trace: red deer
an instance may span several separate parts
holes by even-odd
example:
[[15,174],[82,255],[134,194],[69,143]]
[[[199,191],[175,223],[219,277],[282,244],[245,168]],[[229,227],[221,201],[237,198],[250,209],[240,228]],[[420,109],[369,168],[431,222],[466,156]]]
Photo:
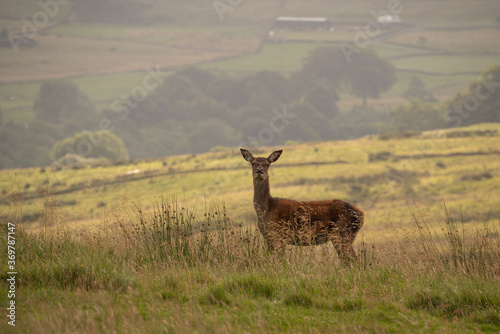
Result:
[[239,149],[245,160],[251,163],[254,187],[254,206],[258,219],[258,227],[264,238],[270,251],[280,251],[285,244],[301,246],[318,245],[331,241],[344,264],[357,259],[353,246],[356,235],[364,223],[364,213],[354,205],[338,199],[319,201],[298,201],[281,198],[271,197],[268,171],[271,164],[277,161],[283,150],[274,151],[268,158],[260,157],[255,157],[247,149]]

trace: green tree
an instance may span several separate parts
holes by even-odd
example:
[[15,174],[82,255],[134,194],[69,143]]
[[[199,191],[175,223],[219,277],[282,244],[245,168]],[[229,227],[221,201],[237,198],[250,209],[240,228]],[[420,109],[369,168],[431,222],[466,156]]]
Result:
[[54,144],[51,153],[51,160],[57,160],[63,158],[67,155],[77,156],[80,158],[103,158],[111,160],[128,160],[129,158],[128,152],[122,140],[115,135],[107,131],[99,131],[93,132],[87,131],[83,131],[71,137],[66,138]]
[[288,97],[289,93],[288,88],[288,79],[279,73],[274,71],[261,71],[246,79],[245,84],[245,91],[246,95],[250,97],[254,95],[259,96],[263,90],[264,90],[273,96],[279,101],[285,101]]
[[363,99],[363,107],[366,107],[368,97],[375,98],[379,98],[380,94],[390,89],[396,81],[395,68],[390,62],[379,57],[375,51],[368,49],[360,52],[360,53],[352,55],[351,62],[346,67],[347,71],[346,75],[346,79],[350,87],[352,94]]
[[66,118],[74,118],[87,117],[91,114],[95,114],[95,109],[92,103],[85,94],[81,93],[77,85],[68,80],[63,79],[51,80],[46,81],[41,84],[38,96],[34,104],[34,110],[38,111],[37,118],[52,122],[58,122]]
[[431,92],[425,88],[425,84],[423,82],[420,78],[416,76],[412,76],[408,88],[402,96],[409,100],[418,99],[427,102],[433,102],[438,101]]
[[138,105],[130,110],[130,119],[140,127],[148,127],[162,122],[166,119],[187,120],[186,110],[191,102],[200,96],[204,95],[202,91],[188,76],[174,74],[169,76],[164,80],[163,84],[156,89],[153,93],[140,103],[134,102]]
[[232,147],[241,141],[241,133],[232,127],[226,122],[219,119],[212,118],[196,124],[193,130],[189,135],[189,139],[191,143],[191,150],[196,153],[209,151],[212,147],[220,145]]
[[303,97],[303,102],[307,103],[311,105],[318,111],[327,117],[331,117],[337,115],[339,110],[336,103],[339,99],[339,97],[332,85],[328,80],[323,79],[314,82],[309,86],[305,93]]
[[437,129],[445,126],[443,119],[443,108],[437,103],[425,102],[418,100],[414,100],[409,104],[405,105],[401,105],[389,112],[389,117],[392,129],[396,131],[421,131]]
[[50,148],[56,140],[53,138],[58,136],[58,130],[56,126],[49,124],[45,122],[37,121],[32,122],[27,128],[25,124],[18,124],[11,121],[0,127],[0,168],[12,168],[23,167],[42,166],[50,164]]
[[304,64],[301,70],[293,74],[291,80],[295,94],[304,92],[311,83],[323,79],[328,80],[331,84],[331,89],[336,90],[345,85],[349,87],[352,94],[363,99],[363,106],[366,107],[367,97],[378,98],[381,93],[391,88],[396,79],[394,66],[389,62],[379,57],[375,51],[367,49],[352,55],[348,63],[342,51],[339,47],[320,47],[314,51],[305,59]]
[[236,109],[243,106],[247,104],[248,100],[248,97],[245,93],[244,85],[245,81],[239,78],[234,78],[221,75],[216,78],[210,85],[207,90],[207,94],[217,100],[226,104],[229,108]]
[[319,47],[309,54],[304,60],[302,69],[292,75],[291,81],[296,89],[303,91],[311,82],[322,79],[325,79],[331,82],[333,88],[338,89],[343,81],[344,82],[346,78],[346,68],[347,62],[340,48],[338,47]]
[[470,83],[469,87],[466,91],[459,93],[452,99],[446,103],[446,111],[444,115],[448,127],[452,127],[465,125],[469,125],[484,122],[500,122],[500,65],[495,65],[484,71],[479,79]]
[[235,113],[224,104],[210,97],[203,95],[201,95],[190,102],[184,107],[184,110],[182,120],[187,122],[191,122],[194,120],[201,121],[210,118],[215,118],[228,121],[235,117]]
[[180,75],[188,77],[194,84],[204,91],[206,91],[208,87],[216,77],[215,75],[210,72],[206,70],[195,67],[186,67],[176,72],[176,75]]
[[329,137],[330,131],[329,123],[326,117],[315,109],[312,105],[302,102],[294,102],[287,108],[289,114],[294,115],[294,118],[289,121],[289,123],[284,126],[282,132],[284,140],[314,141]]

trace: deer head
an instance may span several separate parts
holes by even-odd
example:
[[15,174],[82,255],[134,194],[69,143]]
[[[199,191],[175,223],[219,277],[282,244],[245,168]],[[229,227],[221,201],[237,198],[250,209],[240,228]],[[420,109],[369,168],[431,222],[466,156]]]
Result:
[[272,153],[268,158],[260,157],[255,158],[250,151],[242,148],[240,150],[242,155],[245,160],[251,163],[252,167],[252,174],[254,179],[259,180],[265,180],[269,177],[268,171],[271,163],[277,161],[281,154],[282,154],[283,150],[279,150]]

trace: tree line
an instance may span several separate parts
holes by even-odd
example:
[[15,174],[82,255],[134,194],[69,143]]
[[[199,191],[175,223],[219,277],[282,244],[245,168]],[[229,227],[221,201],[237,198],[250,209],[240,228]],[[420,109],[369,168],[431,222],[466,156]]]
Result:
[[[422,130],[455,126],[457,115],[462,116],[461,125],[487,121],[498,122],[498,94],[486,94],[495,82],[500,82],[500,71],[498,66],[483,73],[482,81],[471,83],[469,92],[462,92],[446,103],[437,102],[416,77],[405,94],[410,102],[389,112],[373,110],[367,104],[367,98],[376,98],[383,92],[391,88],[395,81],[395,68],[370,49],[354,55],[348,65],[339,47],[320,47],[305,58],[302,69],[287,76],[278,72],[266,71],[243,76],[215,73],[194,67],[180,69],[167,76],[159,87],[125,114],[120,112],[126,105],[114,105],[108,109],[99,111],[74,83],[68,80],[50,80],[42,83],[34,107],[37,119],[26,125],[2,122],[0,111],[0,168],[41,166],[71,161],[84,162],[89,159],[104,159],[117,160],[158,157],[186,153],[198,153],[225,147],[268,145],[281,145],[288,141],[310,141],[354,138],[383,131]],[[360,98],[360,104],[348,112],[339,113],[337,104],[340,92],[347,92]],[[453,105],[461,104],[470,109],[472,101],[470,95],[480,92],[481,102],[472,112],[463,109],[462,115]],[[111,131],[85,132],[106,120],[113,123]]]

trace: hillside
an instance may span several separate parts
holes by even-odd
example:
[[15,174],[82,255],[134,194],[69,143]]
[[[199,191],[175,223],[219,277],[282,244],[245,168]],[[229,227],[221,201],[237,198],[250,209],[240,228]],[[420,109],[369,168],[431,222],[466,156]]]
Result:
[[[15,329],[4,320],[0,325],[1,333],[54,333],[220,332],[361,333],[428,332],[497,333],[500,328],[500,292],[498,288],[500,273],[498,190],[499,186],[499,124],[484,124],[444,131],[373,136],[350,141],[321,142],[286,146],[282,157],[270,168],[271,190],[274,195],[299,199],[320,199],[338,197],[356,203],[365,211],[365,223],[355,243],[359,263],[342,267],[331,244],[318,247],[289,247],[280,256],[267,252],[256,226],[252,203],[252,184],[250,168],[236,149],[197,155],[185,155],[120,165],[92,166],[63,170],[33,168],[1,171],[0,216],[4,233],[15,237],[8,244],[14,250],[15,281],[4,271],[1,276],[11,284],[0,284],[0,304],[5,305],[15,300]],[[268,155],[271,149],[252,149],[257,154]],[[7,237],[0,238],[0,247],[7,250]],[[7,291],[17,288],[15,298]]]
[[[414,133],[386,136],[373,136],[350,141],[316,142],[284,147],[284,155],[271,169],[272,195],[305,200],[339,198],[355,203],[366,211],[366,225],[362,232],[366,238],[374,238],[379,233],[385,235],[393,228],[389,224],[407,224],[409,205],[418,204],[428,209],[430,213],[442,213],[443,200],[455,212],[463,211],[467,221],[480,222],[488,217],[494,221],[499,217],[497,198],[493,195],[499,186],[498,165],[500,124],[486,124],[433,132]],[[174,197],[184,205],[203,211],[207,203],[214,202],[224,203],[231,215],[253,225],[252,184],[249,167],[239,154],[238,149],[204,154],[177,156],[154,160],[140,160],[125,164],[83,167],[70,169],[32,168],[1,171],[3,191],[0,212],[3,221],[17,220],[36,230],[46,223],[53,224],[52,219],[72,229],[95,226],[136,203],[150,209],[160,197],[169,198]],[[267,156],[272,149],[263,148],[255,151]],[[46,217],[49,209],[58,211],[57,217]]]

